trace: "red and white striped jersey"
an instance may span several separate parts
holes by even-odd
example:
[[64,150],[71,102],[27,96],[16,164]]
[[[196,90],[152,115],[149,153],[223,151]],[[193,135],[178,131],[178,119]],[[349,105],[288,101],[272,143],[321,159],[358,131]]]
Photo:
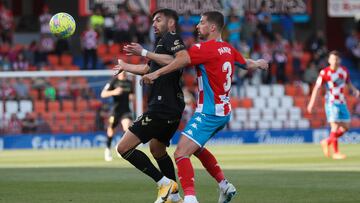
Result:
[[232,78],[234,71],[235,63],[239,63],[239,65],[245,65],[246,63],[242,55],[227,42],[214,40],[208,41],[196,44],[188,50],[191,60],[191,65],[196,66],[199,93],[198,98],[196,112],[219,116],[225,116],[230,113],[231,109],[229,94],[231,87]]
[[342,103],[346,103],[344,91],[345,87],[350,81],[349,73],[347,69],[344,67],[340,66],[335,70],[330,69],[330,67],[327,67],[321,70],[321,71],[315,84],[319,86],[325,84],[327,89],[325,98],[327,102],[339,104]]

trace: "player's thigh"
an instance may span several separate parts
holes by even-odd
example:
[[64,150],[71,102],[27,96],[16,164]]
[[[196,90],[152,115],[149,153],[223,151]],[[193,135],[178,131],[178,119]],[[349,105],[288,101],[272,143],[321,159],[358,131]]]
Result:
[[176,149],[174,153],[174,155],[175,159],[180,157],[189,156],[190,156],[196,152],[200,147],[200,146],[191,139],[184,135],[181,135],[181,136]]
[[201,147],[205,145],[208,140],[212,137],[227,124],[230,118],[230,116],[220,116],[208,115],[200,113],[194,113],[194,114],[184,129],[182,133],[183,135],[187,137]]
[[121,124],[123,129],[123,131],[127,131],[132,122],[132,120],[130,118],[126,117],[121,120]]
[[165,155],[166,155],[167,151],[166,153],[166,147],[167,147],[164,143],[159,141],[160,140],[155,139],[151,139],[149,145],[150,151],[154,158],[159,158]]
[[340,122],[339,124],[339,128],[343,129],[341,130],[344,131],[348,131],[350,127],[350,122]]
[[115,129],[117,126],[119,122],[119,115],[115,113],[114,113],[109,117],[108,122],[108,128],[110,128]]
[[121,154],[122,154],[134,148],[140,144],[141,142],[140,140],[135,134],[128,130],[125,133],[120,140],[117,146],[117,151]]

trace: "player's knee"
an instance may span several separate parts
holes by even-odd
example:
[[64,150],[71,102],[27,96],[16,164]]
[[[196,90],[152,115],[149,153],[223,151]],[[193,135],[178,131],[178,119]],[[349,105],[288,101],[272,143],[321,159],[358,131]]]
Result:
[[127,157],[131,157],[130,156],[134,151],[135,149],[133,148],[129,150],[125,151],[127,150],[123,150],[120,148],[119,150],[119,146],[117,150],[119,155],[126,160],[129,158]]
[[167,154],[166,149],[167,148],[157,147],[150,147],[150,151],[153,157],[155,158],[159,158],[165,156]]
[[119,155],[123,156],[123,154],[124,154],[128,151],[129,151],[128,147],[127,147],[120,142],[117,146],[117,151]]

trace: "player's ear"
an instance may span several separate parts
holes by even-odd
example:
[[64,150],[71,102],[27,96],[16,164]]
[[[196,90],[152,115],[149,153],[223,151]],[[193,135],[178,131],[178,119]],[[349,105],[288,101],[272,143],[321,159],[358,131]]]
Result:
[[170,27],[175,26],[175,20],[171,18],[168,20],[168,26]]
[[211,24],[210,26],[210,30],[211,32],[215,32],[217,28],[215,24]]

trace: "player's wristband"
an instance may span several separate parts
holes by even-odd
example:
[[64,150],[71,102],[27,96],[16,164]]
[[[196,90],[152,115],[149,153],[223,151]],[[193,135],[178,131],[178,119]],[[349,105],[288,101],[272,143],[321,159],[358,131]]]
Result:
[[142,49],[141,54],[141,56],[146,57],[147,53],[148,53],[148,50],[144,49]]

